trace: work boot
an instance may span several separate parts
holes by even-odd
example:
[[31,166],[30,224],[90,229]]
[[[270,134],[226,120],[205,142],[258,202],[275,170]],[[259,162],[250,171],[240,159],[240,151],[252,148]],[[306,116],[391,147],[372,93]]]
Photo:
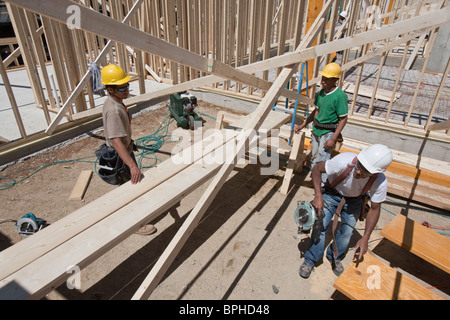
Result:
[[157,230],[155,226],[150,224],[148,224],[142,227],[137,231],[134,233],[141,235],[150,235],[156,232]]
[[327,255],[327,259],[330,261],[332,268],[332,270],[335,275],[340,276],[340,275],[344,270],[345,269],[342,263],[343,262],[338,261],[337,263],[334,259],[330,259]]
[[299,273],[301,277],[306,279],[310,276],[313,266],[308,265],[306,262],[303,262],[303,263],[300,267]]
[[344,267],[342,263],[340,261],[338,262],[333,262],[332,265],[332,270],[335,275],[340,276],[340,274],[344,271]]

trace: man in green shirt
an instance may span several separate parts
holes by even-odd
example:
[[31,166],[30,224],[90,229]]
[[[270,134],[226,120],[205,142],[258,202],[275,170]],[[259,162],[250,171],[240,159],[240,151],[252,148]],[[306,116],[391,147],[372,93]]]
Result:
[[[330,63],[324,67],[323,71],[319,72],[322,76],[321,84],[322,88],[317,95],[315,102],[316,107],[307,119],[302,124],[297,125],[294,129],[297,134],[310,123],[313,122],[313,128],[311,136],[311,170],[317,163],[331,159],[331,153],[335,144],[347,122],[348,116],[348,98],[341,88],[337,87],[337,81],[340,79],[341,69],[338,63]],[[322,182],[326,181],[326,174],[322,174]]]

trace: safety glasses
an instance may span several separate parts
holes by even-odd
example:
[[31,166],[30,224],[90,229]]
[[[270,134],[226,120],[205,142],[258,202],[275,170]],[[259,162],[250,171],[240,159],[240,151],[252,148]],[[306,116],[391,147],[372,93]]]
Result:
[[358,160],[356,164],[356,169],[361,172],[361,175],[366,176],[370,176],[372,175]]
[[128,90],[129,90],[129,84],[126,85],[128,86],[117,88],[115,88],[116,90],[120,92],[124,92]]

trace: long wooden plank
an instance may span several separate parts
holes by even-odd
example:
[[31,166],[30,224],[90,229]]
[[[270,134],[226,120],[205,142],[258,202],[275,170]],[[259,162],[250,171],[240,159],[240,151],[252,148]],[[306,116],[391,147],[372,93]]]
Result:
[[388,181],[388,192],[404,198],[415,201],[446,210],[450,210],[450,204],[448,200],[448,196],[450,193],[450,188],[431,183],[421,180],[415,178],[411,178],[401,174],[396,174],[386,170],[385,174]]
[[408,218],[403,215],[399,214],[385,227],[379,232],[382,236],[434,265],[450,274],[450,256],[449,252],[450,244],[450,239]]
[[294,173],[295,168],[299,161],[303,161],[302,158],[304,159],[304,145],[305,133],[303,132],[300,134],[295,134],[293,141],[293,145],[289,157],[288,163],[285,172],[282,185],[280,189],[280,192],[285,195],[287,194],[290,186],[290,182]]
[[[284,88],[291,77],[298,67],[298,63],[288,66],[282,70],[257,108],[250,116],[247,124],[238,137],[238,143],[236,153],[229,156],[227,161],[220,169],[186,220],[146,278],[134,295],[132,299],[148,299],[150,295],[159,283],[166,271],[193,231],[210,205],[237,162],[240,155],[242,155],[248,141],[252,132],[259,129],[262,123],[269,113],[280,93],[281,88]],[[322,15],[328,10],[333,1],[329,0],[327,4],[324,5]],[[304,44],[301,44],[297,50],[300,50]]]
[[[189,166],[169,178],[138,198],[111,214],[98,221],[77,234],[67,238],[65,242],[43,254],[7,277],[0,282],[0,299],[39,299],[53,288],[63,283],[68,276],[67,271],[71,266],[77,266],[82,269],[112,247],[127,237],[140,226],[156,218],[178,202],[182,198],[216,173],[221,164],[216,154],[224,154],[236,145],[236,136],[227,131],[227,136],[234,137],[228,143],[215,149],[216,153],[212,152],[210,144],[205,143],[197,149],[202,150],[206,157],[201,157],[196,163]],[[279,126],[289,119],[284,114],[273,112],[269,118],[263,123],[261,130],[269,130]],[[170,158],[153,170],[164,174],[171,166],[175,166]],[[107,201],[111,201],[110,195],[117,196],[114,191],[120,191],[121,187],[102,197]],[[90,208],[91,215],[96,214],[93,210],[103,210],[97,205],[96,209]],[[186,155],[191,155],[191,148],[186,148]],[[65,232],[70,232],[71,226],[65,226]],[[37,242],[38,247],[47,244],[42,242]],[[9,260],[9,264],[15,264],[16,260]],[[46,228],[33,236],[37,237]],[[204,139],[216,141],[214,137]],[[153,174],[150,178],[154,179],[157,174]],[[223,130],[221,134],[226,134]],[[59,225],[58,229],[63,226]]]
[[333,286],[352,300],[445,300],[432,291],[424,287],[415,281],[387,265],[377,258],[370,254],[365,254],[362,262],[352,262],[337,279]]

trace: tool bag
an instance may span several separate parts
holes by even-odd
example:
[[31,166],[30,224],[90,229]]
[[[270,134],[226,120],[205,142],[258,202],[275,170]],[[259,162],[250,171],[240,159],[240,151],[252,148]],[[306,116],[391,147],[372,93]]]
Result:
[[101,179],[109,184],[116,185],[120,185],[125,183],[131,179],[131,173],[129,168],[118,155],[115,149],[104,144],[99,147],[99,149],[95,151],[95,153],[98,159],[96,167],[98,167],[97,173]]

